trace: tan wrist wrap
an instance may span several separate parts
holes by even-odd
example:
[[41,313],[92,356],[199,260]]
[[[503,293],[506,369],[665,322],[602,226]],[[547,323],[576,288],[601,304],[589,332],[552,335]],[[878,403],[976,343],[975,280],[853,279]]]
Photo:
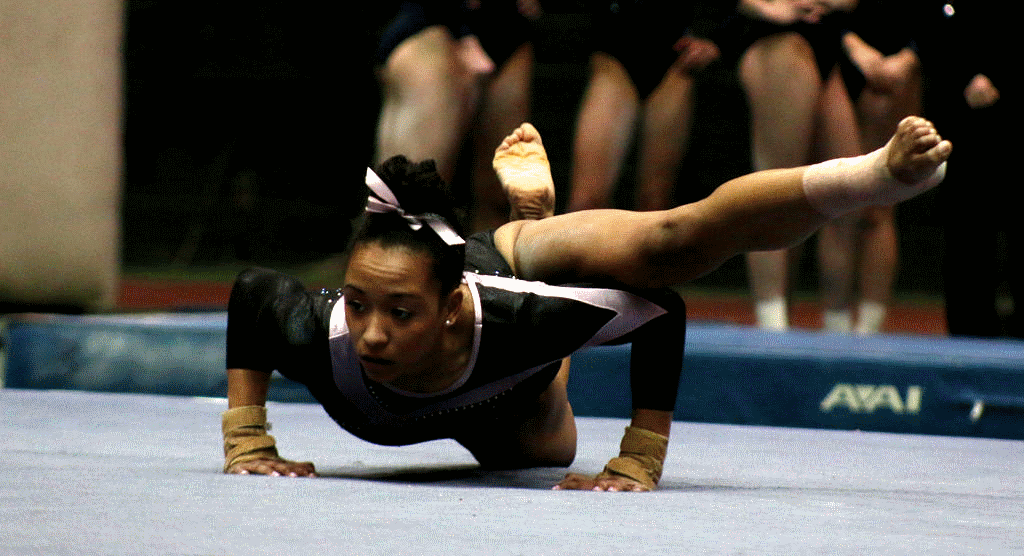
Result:
[[225,473],[232,465],[258,459],[279,459],[275,444],[275,438],[266,433],[269,427],[266,420],[266,408],[262,406],[244,406],[227,410],[222,413],[222,429],[224,441],[225,464],[224,469]]
[[661,477],[664,461],[667,455],[668,437],[644,429],[633,427],[626,427],[626,432],[620,445],[620,452],[619,456],[610,460],[598,478],[605,478],[613,476],[622,476],[638,482],[650,489],[654,489]]

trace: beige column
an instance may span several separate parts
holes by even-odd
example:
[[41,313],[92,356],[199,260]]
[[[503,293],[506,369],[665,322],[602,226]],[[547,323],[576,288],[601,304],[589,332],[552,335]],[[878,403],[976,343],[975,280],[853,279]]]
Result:
[[0,0],[0,303],[69,305],[95,311],[110,307],[115,299],[119,272],[120,239],[122,47],[124,11],[122,0]]

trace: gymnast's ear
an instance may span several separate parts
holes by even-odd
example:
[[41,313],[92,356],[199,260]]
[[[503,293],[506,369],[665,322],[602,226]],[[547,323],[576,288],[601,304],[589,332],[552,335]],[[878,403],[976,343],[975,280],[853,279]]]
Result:
[[442,300],[442,316],[444,317],[446,326],[451,326],[456,323],[460,313],[463,301],[463,288],[456,287],[446,296]]

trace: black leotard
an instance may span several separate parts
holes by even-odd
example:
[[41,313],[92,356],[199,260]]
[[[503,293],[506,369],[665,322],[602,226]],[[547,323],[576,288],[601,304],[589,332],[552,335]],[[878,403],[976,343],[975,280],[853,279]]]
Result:
[[[426,396],[399,391],[366,379],[349,339],[340,291],[307,292],[296,279],[264,268],[245,271],[236,282],[229,307],[227,367],[281,372],[284,376],[305,384],[330,415],[347,431],[377,444],[400,445],[440,438],[453,438],[484,430],[498,422],[517,419],[519,410],[542,393],[557,373],[561,359],[587,346],[628,341],[631,333],[645,327],[650,333],[636,333],[634,343],[652,342],[656,349],[640,349],[631,366],[647,375],[663,376],[657,369],[665,366],[672,389],[666,394],[664,387],[642,388],[639,398],[634,386],[634,401],[650,407],[674,403],[681,365],[685,312],[678,297],[662,291],[651,296],[665,299],[661,304],[624,290],[589,286],[557,286],[513,278],[511,269],[494,247],[493,234],[483,233],[468,238],[465,279],[475,305],[476,327],[471,358],[465,375],[446,391]],[[659,329],[674,337],[659,336]]]

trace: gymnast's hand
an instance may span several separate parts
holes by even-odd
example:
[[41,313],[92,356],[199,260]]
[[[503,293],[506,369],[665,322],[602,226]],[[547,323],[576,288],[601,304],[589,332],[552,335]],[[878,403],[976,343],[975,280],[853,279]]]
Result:
[[569,473],[565,477],[553,490],[585,490],[615,492],[646,492],[652,489],[638,482],[623,476],[614,476],[596,477],[592,478],[581,474],[573,473]]
[[740,0],[738,8],[740,12],[752,17],[780,25],[788,25],[800,22],[815,24],[820,22],[821,18],[830,11],[830,5],[823,0]]
[[977,74],[972,79],[964,91],[964,96],[969,106],[973,109],[985,108],[993,105],[1000,97],[1000,92],[991,81],[988,77],[983,74]]
[[720,57],[720,51],[717,45],[709,40],[692,36],[684,36],[677,40],[673,47],[679,55],[672,68],[687,74],[703,69]]
[[232,465],[226,472],[230,474],[254,474],[276,476],[299,477],[308,477],[313,478],[317,477],[313,463],[309,462],[297,462],[279,458],[275,459],[265,458],[241,462]]
[[539,0],[518,0],[516,1],[518,11],[521,15],[531,21],[539,19],[543,14],[543,8]]

